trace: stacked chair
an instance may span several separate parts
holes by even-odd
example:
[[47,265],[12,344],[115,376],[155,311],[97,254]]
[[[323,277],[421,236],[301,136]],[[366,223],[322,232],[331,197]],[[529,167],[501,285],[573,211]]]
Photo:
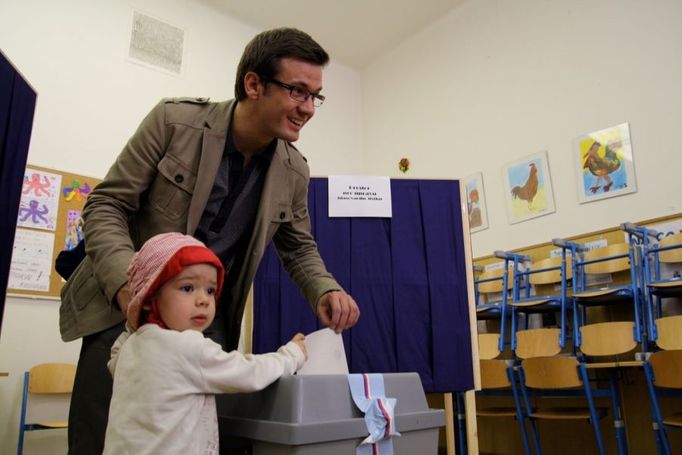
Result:
[[[673,454],[668,437],[668,430],[682,430],[682,411],[664,415],[660,401],[660,397],[682,396],[682,315],[665,315],[662,302],[665,298],[682,298],[682,279],[678,270],[682,265],[682,233],[665,235],[656,231],[626,223],[628,229],[639,234],[642,262],[641,285],[647,304],[647,333],[651,351],[643,364],[651,406],[652,424],[658,454]],[[678,271],[670,271],[675,267]],[[665,266],[670,270],[664,271]]]
[[[682,233],[665,236],[661,233],[646,228],[633,226],[629,222],[623,225],[639,234],[643,260],[642,279],[643,283],[642,287],[647,303],[647,316],[648,322],[647,326],[650,342],[656,343],[658,336],[658,320],[664,319],[662,301],[667,298],[682,298],[682,278],[679,271],[666,274],[661,269],[666,266],[670,267],[675,264],[682,266]],[[655,244],[651,238],[659,239]]]
[[519,427],[525,454],[530,455],[531,451],[525,424],[525,410],[528,406],[522,406],[516,383],[514,370],[512,366],[514,361],[498,359],[501,353],[498,348],[499,334],[478,334],[481,382],[481,393],[489,395],[502,395],[513,396],[514,406],[477,407],[476,413],[479,418],[515,418]]
[[500,352],[504,350],[508,327],[508,320],[511,314],[508,305],[509,293],[513,286],[512,278],[513,274],[505,262],[505,267],[489,271],[482,271],[475,280],[475,292],[477,319],[482,320],[499,319],[500,329],[499,333],[498,348]]
[[[505,346],[502,338],[492,334],[491,340],[481,343],[481,372],[484,388],[511,391],[516,408],[498,409],[501,415],[513,416],[519,421],[525,452],[529,453],[529,431],[535,453],[541,453],[538,420],[586,420],[592,427],[599,454],[606,452],[600,421],[611,413],[618,454],[629,453],[619,391],[618,370],[628,367],[643,368],[650,399],[653,431],[658,453],[666,455],[673,453],[668,437],[669,431],[682,429],[682,412],[668,412],[682,409],[675,400],[660,404],[660,397],[682,396],[682,315],[674,315],[665,299],[682,298],[682,233],[661,233],[625,222],[621,227],[624,241],[592,249],[590,245],[556,238],[552,243],[561,249],[561,256],[533,261],[526,255],[496,251],[495,256],[504,259],[504,268],[496,272],[499,282],[497,290],[504,297],[498,313],[510,322],[499,331],[509,338],[513,360],[499,360],[498,356]],[[557,314],[556,326],[529,329],[529,316],[534,313]],[[584,406],[573,400],[570,407],[547,406],[558,397],[583,397]],[[493,277],[481,273],[479,285],[491,282]],[[487,409],[479,415],[492,415],[493,410]],[[485,306],[480,306],[479,315],[487,310]],[[484,350],[492,343],[497,347]]]
[[668,439],[667,430],[682,430],[682,412],[677,412],[664,418],[659,401],[661,396],[681,395],[682,389],[682,316],[673,316],[659,319],[659,334],[656,343],[661,350],[652,353],[644,364],[644,369],[650,398],[652,413],[652,425],[658,453],[668,455],[672,454],[671,447]]
[[[511,324],[511,349],[516,350],[517,340],[516,334],[519,329],[518,319],[519,313],[524,315],[524,330],[528,329],[529,318],[530,314],[559,314],[559,326],[560,330],[559,345],[562,349],[565,347],[568,334],[567,312],[570,308],[570,298],[567,293],[569,281],[572,275],[570,256],[568,259],[563,249],[561,257],[544,259],[531,263],[529,256],[500,251],[495,252],[495,256],[502,258],[507,262],[513,265],[514,276],[513,280],[512,301],[508,304],[512,307]],[[559,293],[554,289],[559,286]]]
[[[585,244],[554,238],[553,243],[562,248],[564,252],[572,258],[572,298],[575,314],[573,325],[574,340],[576,348],[580,347],[581,343],[580,327],[588,323],[588,308],[624,305],[631,309],[634,321],[633,332],[633,338],[641,344],[643,329],[642,318],[644,298],[638,285],[640,273],[638,266],[639,257],[637,253],[637,236],[633,233],[628,232],[629,242],[611,244],[604,247],[589,250]],[[602,286],[599,282],[599,277],[619,274],[624,278],[622,283],[611,283],[607,286]]]
[[[596,406],[595,398],[609,397],[613,411],[615,435],[619,454],[627,454],[627,446],[616,378],[614,370],[610,369],[609,381],[596,380],[590,377],[589,370],[594,369],[621,366],[614,362],[592,363],[592,357],[614,356],[632,351],[637,345],[632,336],[632,323],[624,322],[616,326],[609,324],[598,324],[582,327],[584,346],[579,356],[561,354],[560,328],[545,328],[526,330],[517,332],[518,342],[516,352],[517,357],[522,359],[518,373],[524,403],[531,403],[531,391],[539,405],[527,408],[537,454],[542,453],[538,429],[535,422],[541,420],[583,420],[591,423],[599,453],[606,453],[600,426],[600,422],[608,413],[608,408]],[[584,406],[559,407],[542,405],[546,398],[583,396],[585,402]],[[619,336],[614,337],[617,331]]]

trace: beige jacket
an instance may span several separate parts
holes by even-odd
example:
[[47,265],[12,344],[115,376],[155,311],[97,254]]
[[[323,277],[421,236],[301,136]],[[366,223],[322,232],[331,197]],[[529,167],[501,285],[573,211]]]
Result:
[[[110,169],[105,178],[91,193],[83,212],[87,256],[66,283],[61,293],[60,324],[62,339],[68,341],[107,329],[124,319],[115,302],[116,292],[127,282],[126,271],[134,253],[147,239],[159,233],[172,231],[193,234],[199,222],[210,194],[221,160],[235,102],[209,103],[206,99],[163,99],[145,118]],[[326,291],[342,289],[325,268],[311,234],[307,203],[309,169],[303,157],[292,144],[279,140],[264,185],[247,256],[236,285],[231,291],[234,307],[226,309],[228,346],[236,347],[245,300],[266,246],[273,240],[285,268],[312,307]]]

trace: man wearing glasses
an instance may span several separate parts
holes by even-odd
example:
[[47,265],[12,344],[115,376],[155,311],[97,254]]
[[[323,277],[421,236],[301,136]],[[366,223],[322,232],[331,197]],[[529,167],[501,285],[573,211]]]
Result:
[[324,325],[340,332],[353,326],[359,318],[359,307],[326,270],[311,234],[306,198],[310,171],[301,153],[291,144],[322,103],[322,70],[329,60],[327,52],[306,33],[288,27],[260,33],[246,46],[237,71],[234,100],[216,103],[200,98],[164,99],[152,109],[124,148],[101,184],[94,189],[83,210],[86,256],[63,288],[60,312],[60,327],[64,341],[83,338],[69,416],[69,454],[101,454],[113,381],[106,368],[112,343],[124,329],[123,322],[130,297],[125,274],[133,255],[147,239],[159,233],[175,231],[194,235],[214,250],[226,267],[225,284],[213,325],[205,333],[229,351],[237,347],[246,297],[267,244],[273,240],[286,269]]

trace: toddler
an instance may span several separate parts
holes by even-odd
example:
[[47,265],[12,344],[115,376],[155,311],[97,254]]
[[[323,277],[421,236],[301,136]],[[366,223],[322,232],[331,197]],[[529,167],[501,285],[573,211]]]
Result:
[[149,239],[135,255],[127,272],[132,299],[127,310],[127,329],[113,345],[109,366],[114,382],[104,449],[104,454],[149,454],[172,453],[195,454],[219,454],[219,446],[215,394],[261,390],[282,376],[292,374],[301,367],[307,357],[303,334],[298,334],[277,352],[260,355],[243,354],[236,351],[224,352],[220,345],[202,335],[215,316],[217,298],[223,284],[224,268],[213,252],[193,237],[177,233],[164,233]]

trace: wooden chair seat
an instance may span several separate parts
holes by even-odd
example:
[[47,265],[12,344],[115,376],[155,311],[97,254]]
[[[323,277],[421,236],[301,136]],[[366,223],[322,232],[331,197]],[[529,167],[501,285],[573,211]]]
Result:
[[593,291],[583,292],[577,293],[572,296],[576,299],[592,299],[598,297],[603,297],[608,296],[610,297],[618,295],[624,295],[631,293],[631,288],[611,288],[609,289],[601,289]]
[[30,425],[31,427],[36,428],[67,428],[68,426],[68,421],[47,421],[45,422],[39,422],[31,424]]
[[[682,262],[682,248],[676,246],[675,248],[662,251],[659,254],[660,261],[666,263],[677,263]],[[673,235],[664,237],[658,244],[659,247],[671,247],[675,245],[682,245],[682,233],[678,233]]]
[[515,352],[517,356],[522,359],[543,356],[553,356],[558,354],[562,351],[559,342],[561,329],[557,328],[542,328],[538,329],[522,330],[516,333],[518,343]]
[[[590,420],[590,411],[586,408],[548,408],[546,409],[541,409],[531,412],[529,417],[536,419],[559,420]],[[596,408],[600,416],[606,415],[607,412],[606,408]]]
[[633,360],[631,361],[625,361],[603,362],[594,362],[586,363],[585,366],[588,369],[598,369],[621,368],[626,368],[639,367],[643,366],[643,361]]
[[479,356],[481,360],[488,360],[496,358],[500,355],[499,346],[499,340],[500,334],[496,333],[479,333],[477,339],[478,337],[478,346]]
[[478,409],[478,407],[476,412],[477,416],[486,417],[512,417],[516,418],[517,414],[516,408],[506,407],[489,407],[491,408]]
[[556,306],[560,305],[560,300],[553,298],[541,298],[539,299],[522,301],[510,303],[510,305],[518,308],[531,307],[535,307],[551,303],[553,304],[553,310],[556,310]]
[[682,413],[675,413],[667,418],[663,419],[664,424],[676,427],[678,427],[682,428]]
[[495,311],[499,312],[501,308],[499,304],[484,304],[476,307],[477,314],[478,313],[480,313],[490,311]]
[[632,351],[637,347],[637,343],[634,338],[635,323],[631,321],[614,321],[584,325],[580,329],[582,338],[581,351],[588,356],[613,356],[628,353]]
[[649,287],[660,289],[661,288],[682,288],[682,278],[681,278],[674,280],[670,281],[658,282],[654,282],[649,284]]
[[682,315],[670,316],[656,319],[655,324],[658,334],[656,343],[660,348],[665,350],[682,349]]

